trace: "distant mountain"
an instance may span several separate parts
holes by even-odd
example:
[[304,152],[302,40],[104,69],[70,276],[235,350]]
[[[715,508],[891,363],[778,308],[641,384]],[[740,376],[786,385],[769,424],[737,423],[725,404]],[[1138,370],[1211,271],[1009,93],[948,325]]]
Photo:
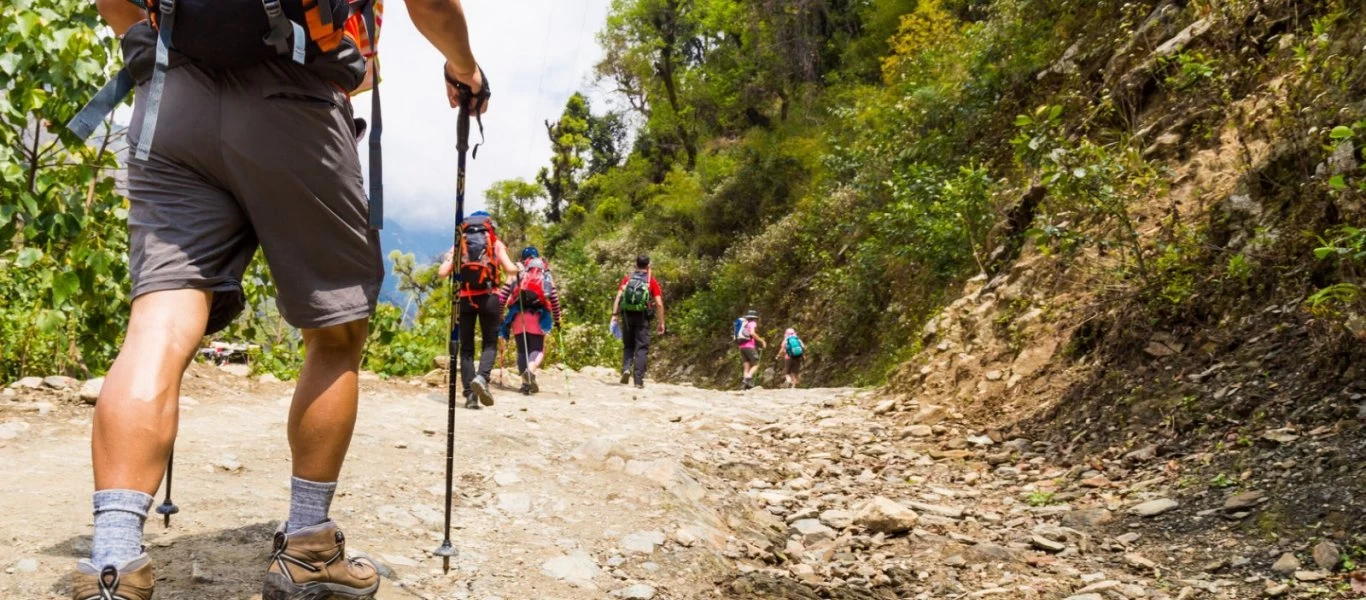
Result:
[[406,303],[407,297],[397,289],[397,281],[392,272],[392,263],[389,259],[389,253],[395,250],[415,255],[419,264],[429,264],[437,261],[450,248],[452,241],[452,232],[440,230],[408,230],[394,220],[388,220],[381,232],[381,241],[385,267],[385,278],[380,300],[402,306]]

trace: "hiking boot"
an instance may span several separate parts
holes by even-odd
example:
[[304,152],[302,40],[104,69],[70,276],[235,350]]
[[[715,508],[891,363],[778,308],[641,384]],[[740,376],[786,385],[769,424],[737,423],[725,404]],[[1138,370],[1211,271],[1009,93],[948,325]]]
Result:
[[109,566],[99,570],[89,559],[79,561],[73,583],[73,600],[151,600],[155,581],[149,557],[145,553],[118,567]]
[[519,392],[523,395],[528,396],[532,394],[531,393],[529,386],[526,384],[520,385]]
[[645,386],[643,382],[640,382],[635,384],[635,388],[638,389],[642,390],[646,387]]
[[473,396],[468,396],[464,405],[464,408],[471,410],[478,410],[482,409],[482,407],[477,400],[475,400]]
[[534,372],[529,372],[524,375],[525,382],[530,394],[536,394],[540,391]]
[[347,559],[345,555],[345,542],[343,534],[332,520],[288,534],[284,532],[284,523],[275,533],[273,551],[262,594],[263,600],[373,600],[380,584],[380,578],[374,565],[367,559]]
[[485,406],[494,406],[494,399],[489,389],[487,380],[481,375],[477,375],[471,383],[473,395],[481,403]]
[[620,383],[624,385],[629,384],[631,381],[632,375],[630,371],[623,371],[621,376]]

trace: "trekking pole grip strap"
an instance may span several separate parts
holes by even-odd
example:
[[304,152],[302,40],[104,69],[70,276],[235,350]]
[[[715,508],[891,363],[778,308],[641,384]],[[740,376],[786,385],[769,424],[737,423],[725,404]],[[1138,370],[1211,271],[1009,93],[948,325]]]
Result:
[[477,100],[475,104],[472,108],[477,115],[487,103],[491,97],[491,89],[489,85],[488,79],[481,66],[475,65],[481,77],[482,84],[480,93],[476,95],[470,86],[451,76],[449,72],[443,66],[443,75],[446,81],[459,91],[462,104],[468,104],[471,99]]

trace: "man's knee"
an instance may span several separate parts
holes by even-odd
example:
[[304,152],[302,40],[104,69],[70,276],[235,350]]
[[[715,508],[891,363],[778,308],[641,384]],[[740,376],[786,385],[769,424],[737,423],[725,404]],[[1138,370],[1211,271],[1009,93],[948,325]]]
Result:
[[310,353],[318,352],[358,354],[362,349],[368,335],[368,320],[359,320],[343,324],[323,328],[303,330],[303,334],[305,345]]

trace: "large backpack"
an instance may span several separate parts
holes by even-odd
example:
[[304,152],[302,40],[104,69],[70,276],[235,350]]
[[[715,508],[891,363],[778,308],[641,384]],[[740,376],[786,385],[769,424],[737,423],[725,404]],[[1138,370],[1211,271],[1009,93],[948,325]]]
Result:
[[496,252],[497,239],[492,220],[484,216],[470,216],[461,225],[461,246],[458,253],[460,280],[460,297],[480,296],[494,292],[499,284],[499,273]]
[[802,356],[804,352],[803,344],[797,336],[793,335],[788,337],[786,340],[787,351],[788,355],[794,358],[798,358]]
[[734,323],[734,340],[737,342],[748,342],[751,338],[751,333],[748,327],[746,326],[748,322],[744,317],[739,317]]
[[625,312],[644,313],[649,311],[650,301],[650,273],[643,271],[635,271],[629,277],[622,294],[621,310]]
[[[142,125],[142,134],[132,155],[137,160],[148,160],[155,135],[166,72],[170,67],[172,52],[210,68],[227,69],[247,67],[273,60],[289,60],[306,66],[345,91],[352,92],[362,85],[369,69],[373,92],[370,132],[370,227],[380,230],[383,221],[382,162],[380,143],[382,124],[378,83],[380,79],[378,63],[374,61],[382,16],[382,0],[128,0],[147,9],[148,23],[156,32],[157,48],[151,74],[138,74],[150,79]],[[139,84],[127,66],[111,79],[66,126],[81,139],[88,139]],[[481,96],[487,97],[487,83]]]
[[520,310],[537,310],[551,307],[547,293],[545,263],[539,259],[532,259],[525,263],[526,268],[518,277],[517,283],[507,300],[509,306],[516,304]]

